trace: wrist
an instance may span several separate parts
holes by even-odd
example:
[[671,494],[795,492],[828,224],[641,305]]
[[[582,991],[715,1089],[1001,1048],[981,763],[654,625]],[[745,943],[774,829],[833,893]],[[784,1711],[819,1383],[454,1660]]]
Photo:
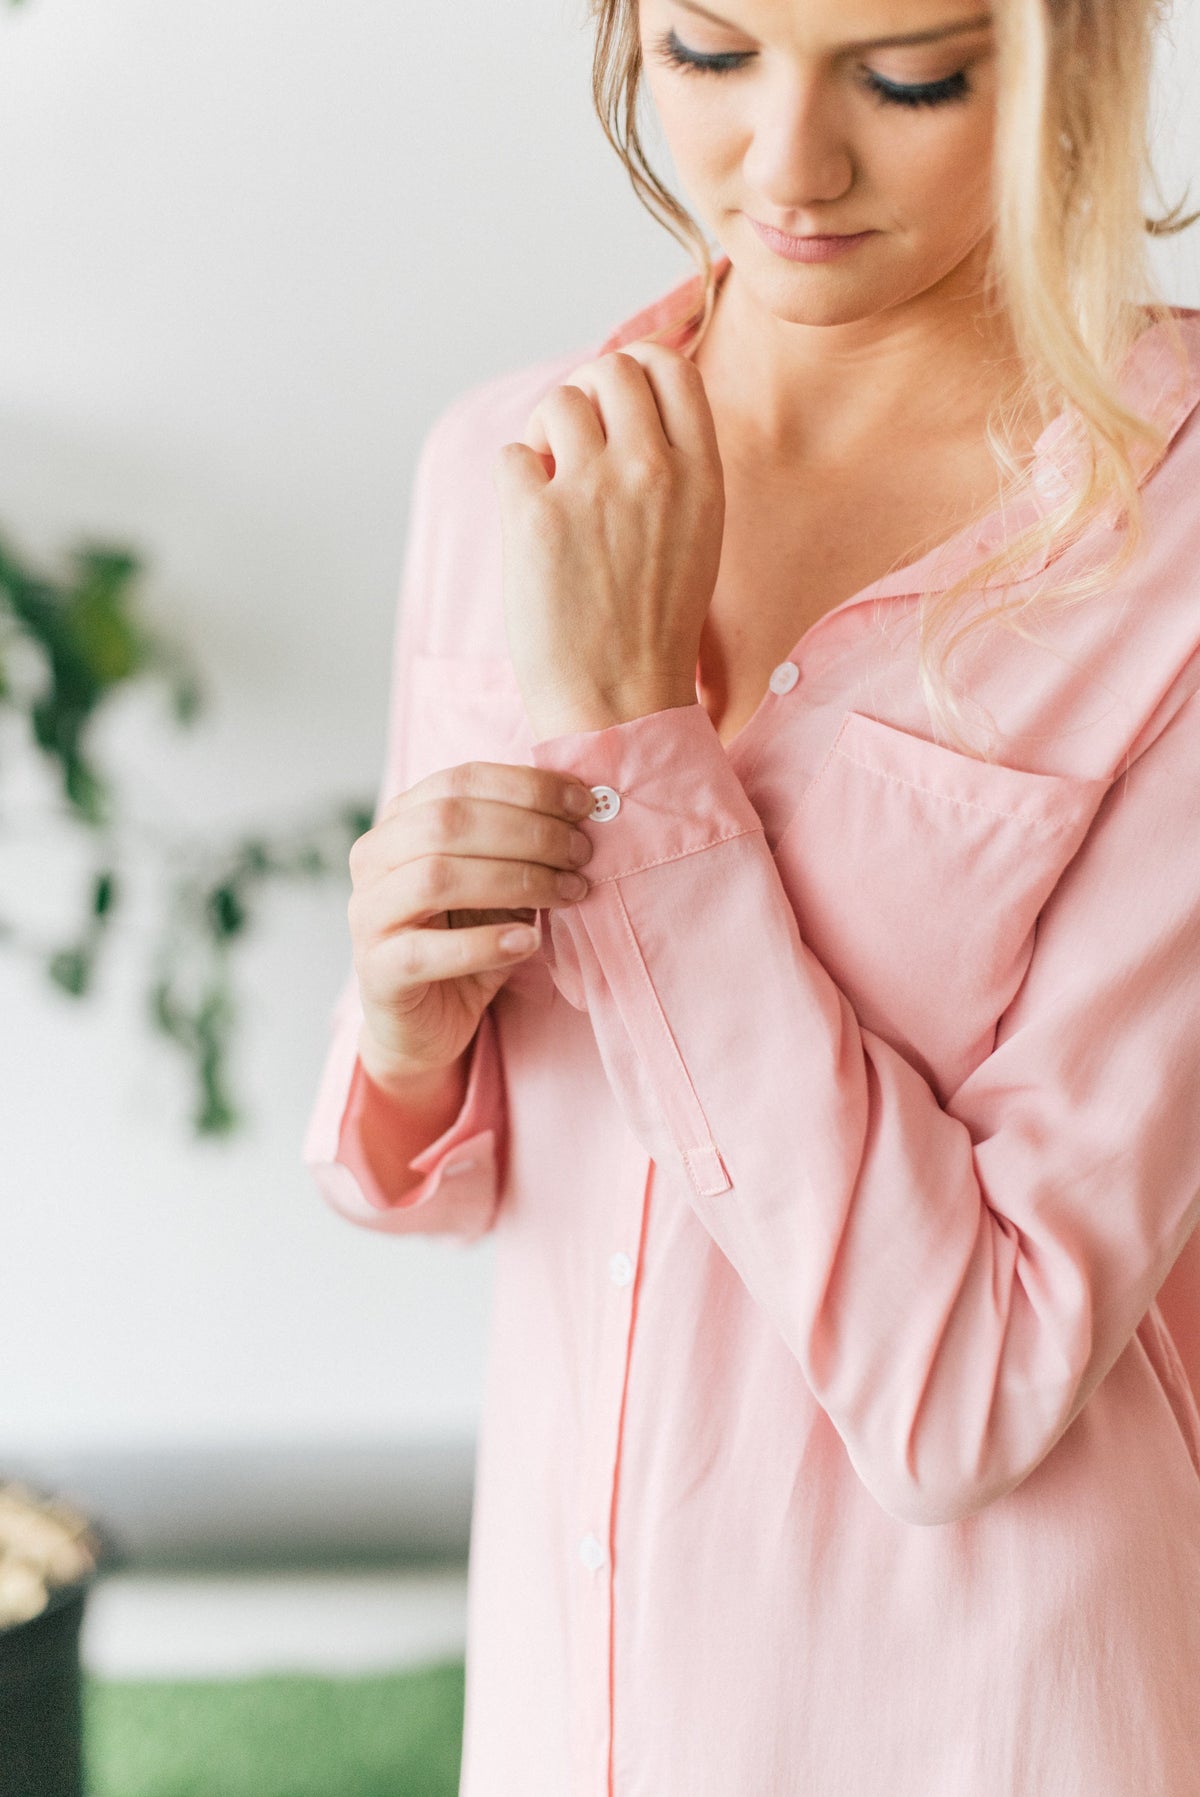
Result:
[[370,1082],[390,1099],[408,1106],[424,1107],[437,1104],[453,1091],[461,1091],[465,1086],[464,1073],[470,1050],[470,1044],[451,1062],[433,1065],[412,1062],[381,1049],[364,1024],[360,1032],[357,1048],[359,1061]]
[[411,1163],[449,1130],[463,1109],[468,1081],[466,1050],[457,1060],[439,1068],[409,1068],[386,1053],[375,1059],[369,1037],[359,1055],[360,1095],[351,1112],[357,1142],[353,1152],[361,1158],[386,1205],[402,1203],[427,1175],[413,1168]]
[[618,691],[598,691],[573,695],[540,707],[529,718],[540,738],[552,736],[600,730],[666,709],[694,705],[699,702],[694,682],[686,688],[681,685],[628,687]]

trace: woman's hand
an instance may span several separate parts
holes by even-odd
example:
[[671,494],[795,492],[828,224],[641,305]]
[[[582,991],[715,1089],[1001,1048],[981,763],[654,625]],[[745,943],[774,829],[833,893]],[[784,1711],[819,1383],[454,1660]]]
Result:
[[[511,972],[537,945],[537,938],[521,949],[506,949],[501,941],[508,927],[534,921],[536,909],[573,903],[588,890],[586,879],[573,873],[592,853],[592,844],[575,822],[595,804],[590,788],[561,774],[524,765],[476,761],[437,771],[390,799],[373,827],[355,841],[348,856],[353,888],[347,911],[363,1015],[358,1051],[368,1073],[380,1084],[444,1068],[456,1061],[475,1033],[482,1012]],[[557,882],[565,872],[577,881],[578,890],[563,893]]]
[[660,345],[640,341],[584,364],[542,398],[529,418],[523,438],[503,446],[492,468],[502,515],[504,600],[510,654],[531,724],[538,737],[602,727],[667,707],[696,703],[696,669],[702,629],[716,583],[724,525],[724,483],[714,423],[700,372],[686,356]]

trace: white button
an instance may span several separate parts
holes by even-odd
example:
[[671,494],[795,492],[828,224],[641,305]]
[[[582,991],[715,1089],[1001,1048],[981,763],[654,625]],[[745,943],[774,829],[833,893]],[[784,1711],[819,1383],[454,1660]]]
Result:
[[1040,496],[1050,504],[1057,504],[1066,497],[1070,490],[1070,483],[1060,469],[1052,463],[1040,460],[1033,475],[1033,483]]
[[770,675],[768,684],[771,691],[777,694],[785,694],[794,687],[799,677],[799,669],[793,661],[785,660],[776,666]]
[[605,1561],[605,1552],[601,1543],[595,1535],[589,1533],[582,1538],[579,1544],[579,1554],[583,1564],[592,1570],[598,1569]]
[[604,785],[595,785],[590,789],[595,797],[596,802],[588,816],[591,821],[608,821],[618,813],[621,803],[620,795],[611,787]]
[[633,1264],[629,1256],[622,1252],[615,1252],[609,1259],[609,1272],[610,1278],[615,1285],[622,1286],[628,1285],[631,1281],[634,1273]]
[[448,1176],[465,1173],[473,1169],[478,1164],[474,1158],[465,1158],[447,1163],[443,1170],[444,1174]]

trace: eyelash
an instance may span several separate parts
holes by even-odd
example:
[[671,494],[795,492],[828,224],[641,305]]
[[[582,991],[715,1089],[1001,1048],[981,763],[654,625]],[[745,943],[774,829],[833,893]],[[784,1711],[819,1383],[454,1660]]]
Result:
[[[910,107],[939,105],[963,98],[971,91],[965,70],[960,70],[936,82],[911,85],[890,83],[867,69],[863,75],[864,83],[882,102]],[[721,74],[734,72],[751,58],[751,52],[734,52],[702,56],[686,50],[672,30],[655,40],[655,49],[665,62],[688,72]]]

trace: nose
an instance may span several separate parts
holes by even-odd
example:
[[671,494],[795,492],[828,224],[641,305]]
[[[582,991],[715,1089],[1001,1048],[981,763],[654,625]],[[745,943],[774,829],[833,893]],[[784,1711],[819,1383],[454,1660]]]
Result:
[[812,77],[796,76],[784,80],[765,103],[742,164],[747,183],[778,211],[765,221],[792,230],[787,215],[812,203],[839,199],[852,184],[855,172],[851,148],[845,136],[837,95],[815,73]]

